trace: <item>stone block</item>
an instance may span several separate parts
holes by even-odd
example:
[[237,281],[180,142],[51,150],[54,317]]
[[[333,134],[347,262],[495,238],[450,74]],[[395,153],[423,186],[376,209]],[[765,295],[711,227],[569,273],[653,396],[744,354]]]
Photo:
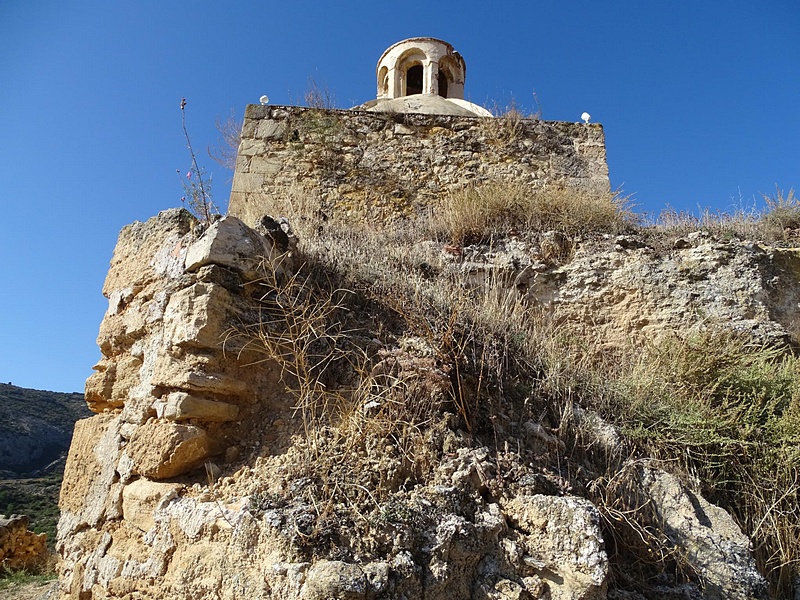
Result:
[[525,576],[540,576],[550,581],[550,593],[553,598],[604,598],[608,571],[608,558],[604,548],[599,513],[596,507],[587,500],[575,497],[560,497],[540,495],[520,495],[505,503],[503,507],[507,519],[521,535],[519,540],[521,553],[517,560],[519,573]]
[[239,271],[246,279],[258,278],[257,268],[261,260],[273,258],[273,247],[269,240],[250,228],[236,217],[225,217],[210,226],[203,236],[192,244],[186,252],[185,269],[192,272],[207,264],[216,264]]
[[269,106],[254,104],[248,104],[245,110],[245,120],[258,119],[263,119],[270,113],[271,107]]
[[283,167],[283,161],[269,158],[259,157],[253,157],[250,164],[250,172],[264,174],[270,176],[274,175],[280,172]]
[[259,121],[253,119],[245,118],[243,122],[242,129],[239,136],[243,139],[252,138],[257,128]]
[[241,156],[253,156],[261,154],[266,151],[266,145],[263,140],[253,139],[243,139],[240,144],[238,155]]
[[258,192],[261,188],[265,181],[265,174],[244,172],[237,172],[234,176],[232,187],[232,192]]
[[164,335],[171,345],[186,345],[203,348],[218,348],[228,325],[229,315],[233,313],[233,306],[230,292],[220,285],[199,282],[172,295],[165,310],[164,317],[165,326]]
[[405,125],[401,123],[396,123],[394,127],[394,134],[399,135],[412,135],[416,132],[414,129]]
[[150,421],[137,429],[125,450],[133,462],[133,471],[144,477],[157,480],[174,477],[197,467],[212,455],[212,442],[205,431],[199,427],[162,421]]
[[204,421],[223,422],[237,420],[239,410],[237,406],[227,403],[204,399],[184,392],[173,392],[167,396],[165,400],[156,404],[156,409],[158,416],[175,421],[182,421],[193,419]]
[[123,228],[119,235],[110,266],[103,288],[103,294],[109,299],[114,298],[118,305],[114,309],[114,313],[120,310],[119,302],[128,303],[133,297],[160,276],[173,277],[182,274],[183,255],[185,251],[184,238],[198,221],[186,209],[171,209],[162,212],[144,223],[135,222]]
[[301,594],[302,600],[325,600],[329,598],[345,598],[355,600],[367,597],[368,592],[371,591],[363,569],[359,565],[338,561],[320,560],[309,569]]
[[260,122],[256,131],[255,137],[271,140],[279,140],[284,139],[286,131],[286,126],[283,122],[267,119]]
[[183,486],[179,484],[154,482],[146,479],[139,479],[123,487],[122,498],[122,504],[123,518],[129,523],[143,531],[149,531],[155,524],[153,516],[156,509],[176,496]]
[[72,528],[79,528],[85,524],[96,526],[106,520],[118,517],[118,495],[121,491],[117,478],[116,466],[123,441],[119,433],[119,417],[109,414],[101,414],[76,422],[72,441],[66,463],[59,501],[63,524],[59,523],[59,536],[67,526],[67,533],[73,533]]

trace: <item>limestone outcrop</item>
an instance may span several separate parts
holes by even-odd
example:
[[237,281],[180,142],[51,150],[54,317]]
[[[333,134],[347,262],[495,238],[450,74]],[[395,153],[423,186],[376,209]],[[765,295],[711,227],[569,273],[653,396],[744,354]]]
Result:
[[632,339],[652,340],[669,331],[683,331],[699,325],[717,324],[752,336],[760,343],[800,343],[800,309],[797,302],[796,283],[800,274],[800,251],[794,248],[772,247],[750,241],[721,241],[699,231],[677,240],[667,252],[657,251],[643,238],[619,236],[562,248],[555,242],[556,232],[546,232],[537,241],[503,240],[492,247],[470,246],[455,252],[441,252],[431,259],[443,270],[456,273],[474,286],[481,286],[492,280],[509,281],[537,307],[561,319],[592,330],[593,335],[612,346],[623,346]]
[[[397,432],[371,437],[362,428],[328,446],[325,454],[315,444],[335,435],[327,424],[319,437],[310,438],[298,397],[291,390],[294,373],[239,333],[271,322],[264,306],[290,302],[277,289],[300,266],[288,226],[266,218],[265,235],[228,215],[204,228],[184,210],[172,210],[122,230],[103,291],[110,301],[97,338],[103,355],[87,383],[86,400],[96,415],[77,424],[64,477],[58,538],[61,598],[282,599],[571,599],[640,598],[613,590],[602,513],[561,464],[566,450],[559,428],[530,419],[520,424],[519,447],[487,448],[462,425],[454,411],[442,408],[432,411],[421,436],[432,450],[428,462],[412,462]],[[438,267],[458,271],[475,285],[491,270],[502,272],[542,308],[563,311],[573,322],[591,318],[612,344],[616,336],[653,333],[660,327],[681,327],[692,318],[692,306],[768,339],[796,339],[795,303],[774,279],[794,277],[797,260],[790,252],[697,239],[662,260],[628,240],[591,255],[578,252],[567,264],[547,263],[529,246],[509,244],[504,250],[467,249],[456,259],[442,251]],[[664,588],[663,598],[766,598],[765,583],[755,567],[747,539],[730,516],[653,463],[632,462],[629,489],[651,508],[652,522],[700,576],[697,582]],[[364,335],[359,340],[375,385],[406,389],[406,396],[380,392],[351,412],[388,416],[393,403],[409,403],[412,388],[440,408],[455,370],[413,339],[400,340],[393,350]],[[594,419],[595,455],[585,461],[623,460],[614,428]],[[328,465],[330,479],[298,476],[298,466],[312,461]]]
[[256,278],[260,261],[267,261],[274,266],[273,276],[280,276],[293,260],[288,252],[278,256],[271,241],[231,216],[216,221],[205,229],[185,210],[166,211],[144,224],[137,222],[122,231],[103,290],[110,302],[97,340],[103,356],[86,384],[86,402],[97,415],[77,423],[61,494],[60,547],[70,571],[68,590],[77,598],[91,591],[90,576],[82,573],[102,563],[107,571],[113,562],[98,548],[91,557],[77,555],[98,540],[112,539],[108,529],[121,519],[141,526],[142,506],[154,507],[183,486],[156,482],[175,478],[204,465],[213,473],[219,468],[210,461],[238,456],[242,446],[241,424],[260,410],[280,411],[283,398],[278,374],[268,363],[255,370],[248,365],[261,359],[234,343],[224,344],[226,332],[235,328],[254,306],[245,297],[260,285]]

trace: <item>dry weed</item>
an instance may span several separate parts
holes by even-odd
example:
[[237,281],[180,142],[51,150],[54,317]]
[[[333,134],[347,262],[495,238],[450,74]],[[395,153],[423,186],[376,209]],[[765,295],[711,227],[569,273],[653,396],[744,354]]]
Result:
[[308,77],[308,84],[307,89],[304,95],[305,105],[311,108],[322,109],[336,109],[336,103],[335,94],[329,88],[327,84],[319,84],[314,77]]
[[800,227],[800,202],[791,188],[786,194],[777,187],[774,195],[763,195],[764,207],[760,208],[754,205],[748,208],[739,207],[729,211],[712,211],[707,208],[699,210],[697,214],[684,211],[679,212],[669,208],[661,212],[658,217],[641,232],[655,241],[666,238],[670,240],[697,231],[705,231],[713,238],[725,240],[748,240],[783,243],[796,241]]
[[235,169],[241,137],[241,133],[243,121],[236,118],[235,113],[232,108],[230,113],[224,121],[218,116],[215,120],[215,126],[219,133],[220,137],[216,145],[212,146],[208,146],[207,151],[209,156],[225,168],[232,171]]
[[800,229],[800,199],[796,198],[792,187],[786,195],[780,189],[776,187],[775,196],[763,195],[766,206],[765,210],[761,216],[760,220],[761,224],[773,232],[774,236],[790,234],[796,230]]
[[513,97],[507,106],[501,107],[496,104],[489,108],[494,117],[482,119],[479,124],[481,132],[491,146],[507,147],[519,141],[525,135],[525,121],[535,121],[541,119],[541,108],[537,94],[533,92],[535,111],[527,115],[518,105]]
[[592,233],[618,233],[631,225],[634,219],[629,207],[629,199],[618,194],[595,192],[578,188],[535,187],[512,183],[494,182],[466,188],[448,194],[435,214],[433,227],[455,243],[463,245],[489,241],[495,238],[505,236],[510,229],[514,228],[526,231],[557,231],[570,236]]

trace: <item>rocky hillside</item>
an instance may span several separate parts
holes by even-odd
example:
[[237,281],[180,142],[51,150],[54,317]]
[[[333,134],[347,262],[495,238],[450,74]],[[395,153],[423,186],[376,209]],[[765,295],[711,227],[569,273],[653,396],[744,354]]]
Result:
[[122,230],[104,288],[111,305],[100,327],[101,360],[87,384],[86,400],[96,415],[78,423],[64,475],[58,540],[61,598],[499,599],[789,598],[797,587],[800,364],[796,357],[800,253],[711,231],[645,230],[625,223],[608,203],[601,223],[577,218],[578,226],[524,229],[504,220],[490,231],[464,230],[465,218],[456,219],[458,235],[438,221],[405,221],[381,228],[314,220],[306,213],[289,215],[300,231],[300,245],[286,222],[267,217],[248,225],[231,216],[203,225],[183,210],[168,211]]
[[75,421],[89,415],[82,394],[75,393],[69,394],[21,388],[10,384],[0,384],[0,479],[32,476],[65,455],[70,443]]
[[23,514],[30,518],[30,527],[38,533],[47,533],[47,544],[53,549],[55,542],[56,524],[59,516],[58,499],[64,466],[75,422],[91,414],[87,407],[82,393],[69,394],[21,388],[10,384],[0,384],[0,515]]

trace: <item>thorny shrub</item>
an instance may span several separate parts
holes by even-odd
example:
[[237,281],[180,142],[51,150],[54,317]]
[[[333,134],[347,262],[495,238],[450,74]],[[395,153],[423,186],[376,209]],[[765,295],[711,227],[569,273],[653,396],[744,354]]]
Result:
[[[372,333],[352,317],[355,292],[335,285],[334,278],[320,266],[307,263],[290,275],[284,275],[278,266],[266,259],[262,264],[263,278],[254,284],[264,291],[255,294],[260,314],[256,322],[235,327],[228,332],[227,342],[230,346],[263,355],[263,361],[275,361],[281,367],[283,380],[294,401],[292,408],[302,423],[304,460],[296,466],[295,478],[308,478],[319,491],[315,500],[329,502],[334,495],[362,500],[368,488],[358,482],[373,475],[374,470],[359,471],[353,456],[369,454],[377,458],[376,447],[388,441],[402,454],[408,476],[423,473],[422,463],[430,463],[425,436],[449,401],[450,382],[447,373],[431,359],[400,350],[379,349]],[[382,497],[394,490],[380,487],[373,492]]]

